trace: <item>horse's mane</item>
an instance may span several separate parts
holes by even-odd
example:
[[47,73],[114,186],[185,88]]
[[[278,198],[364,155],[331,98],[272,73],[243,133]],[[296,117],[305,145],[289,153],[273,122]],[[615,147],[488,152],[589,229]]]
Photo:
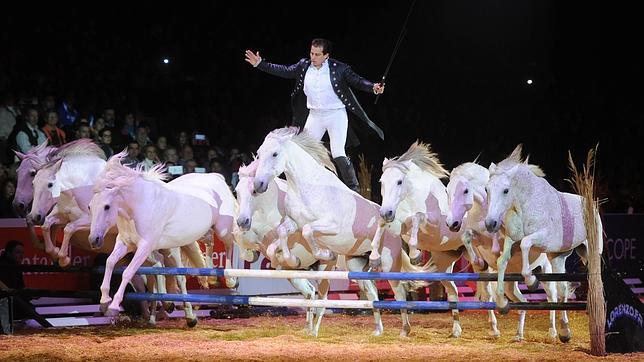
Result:
[[239,167],[238,172],[239,177],[253,177],[255,176],[258,163],[257,162],[255,157],[253,161],[253,162],[247,165],[243,164]]
[[407,161],[412,162],[424,171],[430,173],[440,179],[441,178],[449,177],[450,173],[444,167],[438,158],[438,155],[430,149],[430,145],[416,140],[403,155],[387,160],[383,163],[383,171],[391,167],[397,168],[407,172],[409,168],[403,163]]
[[52,153],[56,152],[56,148],[52,146],[52,151],[47,154],[42,154],[42,152],[46,150],[48,146],[47,145],[48,142],[46,141],[34,147],[22,155],[22,160],[20,161],[28,160],[32,162],[36,168],[41,168],[45,166]]
[[529,168],[532,173],[539,177],[545,177],[545,173],[539,166],[528,163],[529,159],[529,155],[524,161],[522,158],[522,144],[518,144],[510,155],[505,159],[497,164],[493,171],[492,170],[491,175],[497,175],[502,174],[510,170],[516,166],[522,165]]
[[125,166],[121,163],[123,158],[127,157],[127,149],[109,158],[105,168],[97,180],[93,188],[94,192],[99,192],[106,188],[120,188],[129,186],[139,178],[151,181],[161,182],[168,178],[168,174],[164,172],[165,164],[157,164],[147,171],[144,170],[142,164],[133,169]]
[[55,162],[60,159],[72,156],[88,155],[92,155],[100,158],[106,161],[106,157],[104,151],[95,143],[91,140],[87,139],[79,139],[63,145],[51,154],[50,160]]
[[489,173],[488,169],[476,163],[476,159],[474,162],[468,162],[460,165],[455,168],[451,171],[451,177],[455,178],[458,177],[462,177],[466,179],[474,182],[479,185],[485,185],[488,181],[489,177]]
[[321,141],[319,141],[311,137],[305,130],[299,131],[299,127],[286,127],[284,128],[277,129],[269,133],[268,137],[274,138],[280,140],[289,138],[312,157],[320,164],[324,166],[337,175],[337,171],[328,151]]

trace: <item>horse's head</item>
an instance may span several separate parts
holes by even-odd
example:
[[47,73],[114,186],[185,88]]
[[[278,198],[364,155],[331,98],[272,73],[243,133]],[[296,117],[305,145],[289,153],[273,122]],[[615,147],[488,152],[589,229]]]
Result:
[[485,188],[487,195],[487,216],[485,220],[486,229],[490,232],[497,232],[501,228],[504,215],[512,207],[515,198],[516,188],[513,182],[515,172],[517,171],[518,165],[511,168],[512,169],[502,171],[498,170],[496,165],[492,163],[489,169],[491,175],[490,179]]
[[455,168],[451,173],[450,179],[447,186],[449,206],[446,219],[446,223],[450,230],[454,232],[459,231],[466,213],[471,209],[475,202],[482,204],[485,202],[485,187],[489,179],[489,171],[483,167],[475,163],[466,163]]
[[[392,222],[395,218],[397,208],[400,202],[406,198],[411,188],[410,180],[408,178],[408,171],[412,164],[411,160],[402,162],[386,159],[383,162],[383,172],[380,179],[382,202],[380,210],[381,217],[387,222]],[[396,165],[391,163],[396,161]]]
[[103,239],[109,229],[115,226],[122,197],[118,189],[114,188],[106,188],[98,192],[95,192],[90,202],[89,207],[91,218],[91,222],[90,231],[88,239],[90,246],[95,249],[100,249],[103,245]]
[[29,205],[33,200],[33,195],[34,191],[33,187],[33,183],[36,173],[45,163],[49,152],[55,150],[52,147],[46,148],[46,141],[44,143],[36,147],[25,154],[18,151],[13,151],[21,161],[19,166],[16,171],[17,175],[17,184],[13,204],[14,209],[17,210],[20,215],[24,215],[27,213]]
[[33,201],[31,210],[27,217],[33,223],[39,225],[43,223],[46,216],[53,207],[61,191],[61,187],[58,181],[57,174],[62,164],[63,160],[61,159],[54,163],[46,166],[37,171],[33,179]]
[[254,190],[259,193],[263,193],[268,189],[268,185],[273,178],[284,172],[286,164],[286,142],[291,139],[294,134],[279,136],[274,136],[272,131],[265,139],[263,143],[259,148],[257,152],[257,167],[254,180]]
[[239,209],[237,221],[237,225],[244,231],[248,231],[251,227],[252,221],[252,216],[255,210],[256,199],[257,193],[254,188],[254,177],[250,176],[242,176],[240,173],[239,181],[235,188],[237,200],[239,205]]

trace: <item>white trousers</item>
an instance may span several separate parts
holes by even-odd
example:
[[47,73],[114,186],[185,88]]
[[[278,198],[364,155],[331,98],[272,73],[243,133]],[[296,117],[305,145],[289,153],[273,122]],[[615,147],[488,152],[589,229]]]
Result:
[[326,131],[329,135],[331,152],[333,158],[344,156],[346,157],[345,150],[345,145],[347,136],[348,122],[347,112],[344,107],[339,109],[321,110],[310,110],[304,129],[316,140],[321,140]]

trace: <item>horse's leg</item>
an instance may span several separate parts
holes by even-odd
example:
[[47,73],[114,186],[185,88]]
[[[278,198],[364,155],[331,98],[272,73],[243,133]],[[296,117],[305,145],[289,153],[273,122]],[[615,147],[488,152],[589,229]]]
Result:
[[[170,267],[179,268],[183,267],[183,263],[181,257],[181,248],[176,247],[170,249],[170,257],[166,259],[167,264],[169,264],[165,266]],[[194,315],[191,302],[183,302],[186,322],[188,327],[194,327],[197,323],[197,319]],[[186,275],[176,275],[176,280],[180,290],[180,294],[187,295],[186,279]]]
[[[566,309],[565,310],[560,311],[560,320],[558,334],[560,341],[565,343],[569,342],[572,336],[568,323],[569,322]],[[567,257],[571,254],[568,252],[550,259],[552,266],[553,273],[566,273],[565,264]],[[567,302],[569,290],[568,288],[569,284],[566,280],[562,282],[556,282],[557,288],[557,294],[559,302]]]
[[111,278],[114,267],[118,261],[122,259],[126,255],[128,251],[128,247],[124,244],[119,235],[117,236],[114,248],[110,255],[106,261],[105,271],[102,283],[100,288],[101,292],[100,307],[100,311],[104,314],[106,313],[108,304],[113,300],[109,295]]
[[369,258],[369,264],[373,271],[380,270],[381,264],[381,259],[380,250],[382,238],[384,232],[385,226],[382,221],[380,221],[376,231],[371,243],[371,252]]
[[[207,266],[200,248],[198,243],[194,242],[184,246],[180,248],[181,253],[185,254],[192,267],[199,268],[206,268]],[[197,279],[201,287],[205,289],[209,289],[208,277],[204,276],[198,276]]]
[[69,242],[72,235],[77,231],[83,229],[87,230],[90,226],[91,221],[89,215],[85,214],[80,218],[67,224],[64,229],[64,234],[60,249],[58,255],[59,264],[61,267],[65,267],[69,265],[71,259],[69,255]]
[[[521,302],[525,303],[527,300],[520,291],[518,286],[518,282],[505,282],[505,287],[508,292],[508,298],[514,302]],[[524,310],[519,310],[519,319],[517,329],[517,333],[515,336],[514,340],[518,342],[524,340],[524,330],[526,311]]]
[[503,250],[500,256],[497,260],[498,273],[497,278],[497,295],[496,302],[497,308],[501,314],[507,314],[509,311],[508,301],[505,296],[504,279],[505,271],[507,267],[508,262],[511,256],[511,252],[512,246],[514,242],[510,237],[505,237],[503,246]]
[[[214,233],[212,229],[204,235],[199,241],[205,246],[205,261],[206,267],[210,269],[214,269],[214,266],[212,258],[214,250],[214,239],[213,241]],[[215,287],[218,284],[217,277],[213,276],[209,276],[207,279],[209,286]]]
[[[306,279],[297,278],[299,279],[288,279],[292,286],[301,293],[306,300],[315,300],[315,288],[311,282]],[[309,335],[313,329],[313,307],[309,307],[311,308],[307,308],[306,315],[306,326],[305,330]]]
[[[557,291],[555,282],[542,282],[544,289],[546,293],[548,302],[557,302]],[[549,319],[550,325],[548,333],[549,337],[553,339],[557,338],[556,321],[556,315],[554,310],[549,310]],[[552,273],[552,266],[550,262],[546,259],[545,263],[542,265],[544,273]]]
[[418,248],[418,233],[420,224],[426,220],[426,217],[424,213],[415,213],[411,218],[411,223],[410,237],[408,242],[409,250],[409,257],[412,264],[418,264],[422,256]]
[[[494,302],[494,298],[492,286],[492,282],[477,282],[477,288],[480,286],[481,290],[480,301]],[[489,335],[496,338],[500,336],[500,332],[498,328],[497,320],[495,315],[494,310],[488,310],[488,320],[490,324],[491,330],[489,331]]]
[[[378,301],[378,292],[374,281],[370,280],[358,280],[357,282],[359,287],[366,295],[368,300],[373,301]],[[355,271],[359,272],[364,271],[364,269],[367,264],[367,259],[360,257],[352,257],[346,256],[346,264],[349,271]],[[381,314],[379,309],[374,308],[373,311],[375,327],[373,334],[375,336],[381,336],[383,331],[383,326],[381,318]]]
[[108,315],[114,316],[118,315],[121,302],[122,302],[126,287],[136,272],[143,263],[154,248],[154,244],[142,238],[138,242],[136,251],[132,260],[126,268],[122,275],[122,280],[120,285],[108,309]]
[[534,243],[545,239],[547,230],[543,229],[536,232],[526,236],[522,239],[520,244],[522,259],[522,275],[524,279],[526,286],[532,290],[536,288],[538,284],[537,278],[533,275],[529,260],[530,250]]
[[328,249],[322,249],[318,246],[315,234],[317,232],[327,235],[333,235],[337,234],[338,226],[334,223],[324,219],[319,219],[308,224],[303,225],[302,230],[302,235],[309,245],[314,255],[317,259],[326,261],[335,260],[336,256],[334,252]]
[[[223,235],[219,235],[219,237],[222,241],[225,247],[226,257],[225,265],[225,269],[232,269],[232,259],[235,245],[233,236],[234,235],[230,232]],[[225,277],[225,282],[227,287],[231,289],[236,289],[239,285],[239,280],[235,277]]]
[[292,268],[298,269],[301,262],[295,255],[291,254],[288,244],[288,236],[297,230],[297,224],[292,219],[285,217],[282,223],[277,227],[278,239],[269,246],[270,250],[269,256],[272,264],[277,249],[282,249],[282,257],[287,265]]
[[[461,257],[462,253],[455,251],[432,251],[432,259],[440,272],[451,273],[453,272],[453,267],[456,261]],[[454,281],[441,281],[441,283],[445,288],[448,297],[448,301],[453,302],[458,302],[458,291]],[[453,322],[453,328],[450,336],[456,338],[461,337],[462,329],[460,323],[458,309],[452,310]]]
[[[57,260],[59,249],[55,245],[52,239],[52,231],[56,231],[55,226],[63,223],[63,218],[59,215],[57,210],[58,210],[56,205],[53,210],[46,217],[42,225],[42,229],[45,247],[45,252],[55,261]],[[55,232],[54,235],[55,238]]]
[[[321,307],[316,309],[316,313],[315,318],[314,327],[311,332],[311,335],[317,337],[319,332],[320,325],[326,309],[325,307]],[[330,282],[326,279],[321,279],[318,285],[318,289],[319,299],[323,300],[327,300],[328,292],[330,288]],[[330,271],[336,266],[335,262],[331,262],[329,263],[320,263],[318,267],[318,271]]]

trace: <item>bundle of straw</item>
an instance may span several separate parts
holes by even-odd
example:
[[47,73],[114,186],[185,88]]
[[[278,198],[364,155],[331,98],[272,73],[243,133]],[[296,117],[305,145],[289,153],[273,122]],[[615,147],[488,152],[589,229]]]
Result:
[[371,201],[371,188],[372,172],[373,166],[371,165],[367,167],[365,159],[363,154],[358,155],[359,163],[359,169],[358,176],[360,188],[360,194],[367,199]]
[[569,165],[572,175],[572,179],[568,180],[577,194],[582,197],[584,216],[588,246],[588,298],[587,303],[588,307],[591,354],[597,356],[606,356],[605,333],[606,309],[604,297],[604,291],[601,272],[602,268],[601,261],[601,254],[603,239],[601,221],[599,214],[599,200],[595,198],[594,188],[595,161],[598,145],[589,150],[586,161],[581,170],[577,170],[569,150]]

